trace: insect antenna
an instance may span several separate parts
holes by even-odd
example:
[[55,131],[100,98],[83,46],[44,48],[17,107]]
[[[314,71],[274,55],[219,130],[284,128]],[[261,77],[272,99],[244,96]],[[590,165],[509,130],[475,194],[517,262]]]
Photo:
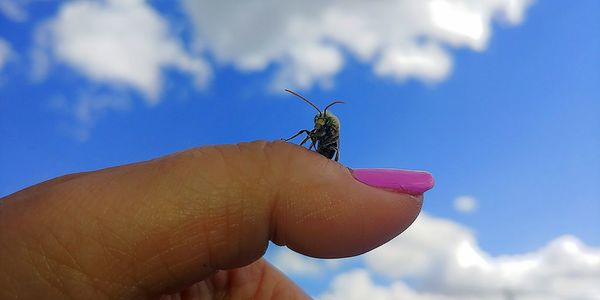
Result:
[[320,114],[322,113],[320,109],[315,105],[311,102],[302,96],[296,93],[295,92],[288,89],[286,89],[284,90],[302,99],[308,103],[316,109]]
[[325,107],[323,114],[324,116],[326,113],[328,108],[336,104],[343,104],[346,102],[340,101],[336,101],[334,102],[333,102]]

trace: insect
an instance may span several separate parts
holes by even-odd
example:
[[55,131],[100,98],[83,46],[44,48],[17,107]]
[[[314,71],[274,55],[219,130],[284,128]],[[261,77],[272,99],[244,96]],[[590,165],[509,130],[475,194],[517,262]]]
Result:
[[288,89],[284,90],[300,98],[305,101],[317,110],[318,114],[314,118],[314,128],[311,130],[301,130],[293,136],[284,141],[289,141],[304,133],[308,136],[300,143],[302,147],[308,140],[312,140],[308,150],[311,150],[315,146],[316,151],[326,157],[338,161],[340,156],[339,151],[340,141],[339,143],[340,125],[339,119],[332,113],[326,110],[335,104],[346,103],[341,101],[335,101],[326,106],[324,110],[322,111],[314,104],[302,96]]

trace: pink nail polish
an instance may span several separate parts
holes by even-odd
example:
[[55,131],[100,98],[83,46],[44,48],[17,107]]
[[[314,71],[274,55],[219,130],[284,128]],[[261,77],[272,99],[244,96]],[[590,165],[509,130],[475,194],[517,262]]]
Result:
[[433,176],[430,173],[423,171],[403,170],[397,169],[351,169],[351,173],[355,179],[370,186],[416,195],[421,194],[432,188],[434,184]]

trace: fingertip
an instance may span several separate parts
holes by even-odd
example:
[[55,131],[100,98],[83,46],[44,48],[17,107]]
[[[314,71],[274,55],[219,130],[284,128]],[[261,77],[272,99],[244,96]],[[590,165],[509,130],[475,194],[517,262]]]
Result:
[[353,176],[353,170],[311,151],[302,151],[298,149],[287,163],[291,167],[282,178],[276,205],[274,205],[276,221],[271,239],[277,244],[286,245],[292,249],[309,256],[327,258],[353,256],[366,252],[390,240],[406,229],[417,217],[422,206],[423,196],[414,190],[410,193],[400,189],[393,190],[383,186],[375,187],[366,184]]

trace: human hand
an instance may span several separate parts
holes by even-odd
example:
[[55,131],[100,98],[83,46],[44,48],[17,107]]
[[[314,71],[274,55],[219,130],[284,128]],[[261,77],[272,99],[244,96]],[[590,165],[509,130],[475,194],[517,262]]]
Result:
[[[422,203],[422,193],[433,185],[431,175],[423,172],[397,172],[376,178],[368,171],[356,171],[353,176],[347,168],[316,153],[285,142],[254,142],[241,144],[197,148],[153,160],[95,171],[64,176],[39,184],[0,199],[0,299],[148,299],[170,294],[183,298],[280,299],[308,298],[297,286],[262,258],[269,240],[309,256],[325,258],[346,257],[364,253],[390,240],[408,227],[419,213]],[[404,193],[375,188],[359,182],[355,178],[372,185],[392,189],[403,188]]]

